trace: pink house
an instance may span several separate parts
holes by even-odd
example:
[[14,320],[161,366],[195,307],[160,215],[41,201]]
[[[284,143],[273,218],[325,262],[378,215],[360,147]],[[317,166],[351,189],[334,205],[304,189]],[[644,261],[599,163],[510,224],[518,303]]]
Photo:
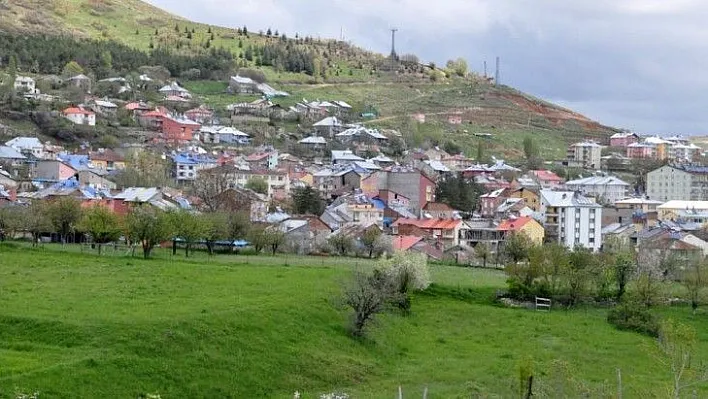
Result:
[[626,149],[627,150],[626,155],[628,158],[635,159],[645,159],[654,158],[655,154],[655,149],[652,145],[640,143],[632,143],[627,146]]
[[547,189],[553,189],[561,187],[564,183],[564,179],[560,177],[552,171],[548,170],[532,170],[528,172],[539,184],[542,188]]
[[634,133],[616,133],[610,137],[610,147],[627,147],[631,144],[639,142],[639,136]]

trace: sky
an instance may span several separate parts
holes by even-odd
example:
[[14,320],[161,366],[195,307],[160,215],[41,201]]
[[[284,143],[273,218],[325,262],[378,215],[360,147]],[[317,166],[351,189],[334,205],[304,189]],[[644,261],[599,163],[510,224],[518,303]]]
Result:
[[343,30],[345,40],[361,47],[387,54],[390,50],[390,28],[397,27],[397,53],[415,53],[422,60],[444,64],[447,60],[462,57],[466,59],[471,69],[481,73],[486,59],[489,72],[493,74],[495,56],[501,59],[501,83],[575,110],[604,124],[646,134],[708,134],[708,0],[322,0],[149,0],[148,2],[191,20],[217,25],[238,27],[246,25],[251,32],[271,27],[292,37],[295,33],[325,38],[339,38]]

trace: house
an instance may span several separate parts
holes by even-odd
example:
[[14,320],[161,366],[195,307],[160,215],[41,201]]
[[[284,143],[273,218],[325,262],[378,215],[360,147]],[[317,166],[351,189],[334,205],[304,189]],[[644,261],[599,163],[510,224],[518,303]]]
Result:
[[493,218],[496,214],[497,209],[500,205],[506,198],[506,188],[501,188],[485,194],[479,197],[480,207],[480,212],[482,217],[487,218]]
[[436,185],[435,181],[420,171],[412,168],[395,166],[379,172],[378,189],[391,191],[399,194],[409,199],[409,210],[416,215],[420,215],[422,208],[429,202],[433,202],[435,195]]
[[162,125],[165,118],[167,118],[169,114],[166,108],[162,107],[158,107],[158,109],[142,113],[136,115],[138,123],[143,127],[159,131],[162,129]]
[[382,134],[379,130],[366,128],[362,126],[355,126],[335,134],[335,136],[338,140],[347,143],[352,142],[363,143],[367,143],[380,145],[388,142],[388,137]]
[[452,114],[447,115],[447,121],[449,124],[458,125],[462,124],[463,120],[462,115],[461,113],[456,113]]
[[277,227],[285,236],[285,245],[289,250],[289,252],[304,255],[312,253],[325,244],[329,236],[332,231],[319,217],[311,215],[305,215],[303,216],[294,216],[279,223]]
[[0,146],[0,162],[5,162],[9,163],[14,166],[20,165],[24,162],[27,161],[27,157],[15,149],[11,147],[7,146]]
[[238,75],[231,77],[229,81],[229,88],[231,93],[238,94],[255,94],[259,93],[258,88],[258,84],[259,83],[248,77],[242,77]]
[[649,144],[636,142],[627,145],[626,150],[626,156],[631,159],[651,159],[655,158],[655,147]]
[[306,147],[310,148],[314,150],[320,150],[325,148],[327,143],[326,139],[324,137],[314,136],[309,136],[297,142]]
[[191,93],[187,90],[183,88],[175,81],[159,89],[159,92],[166,97],[174,96],[183,99],[189,99],[192,97]]
[[213,168],[217,166],[217,161],[209,156],[194,154],[176,154],[172,157],[173,163],[173,175],[178,182],[193,181],[198,178],[198,172],[201,170]]
[[467,157],[463,154],[455,154],[457,155],[452,155],[442,158],[441,163],[447,167],[452,170],[457,171],[462,171],[468,168],[474,164],[474,160]]
[[95,113],[78,107],[71,107],[63,110],[62,115],[73,123],[78,125],[82,125],[95,126],[96,122],[96,117]]
[[[651,227],[656,225],[658,220],[658,212],[657,207],[664,203],[660,201],[656,201],[645,198],[627,198],[615,202],[614,207],[618,209],[622,209],[631,210],[633,223],[642,227]],[[603,216],[603,227],[605,224]]]
[[540,219],[543,224],[548,241],[557,242],[572,250],[577,247],[582,247],[597,251],[601,248],[602,242],[601,231],[602,207],[586,197],[576,192],[562,191],[541,190],[541,199],[542,203]]
[[45,157],[45,147],[40,141],[40,140],[34,137],[17,137],[10,140],[5,143],[6,146],[11,147],[23,154],[29,156],[40,159]]
[[133,207],[140,206],[152,206],[158,209],[166,211],[184,209],[192,209],[189,201],[182,197],[169,194],[166,190],[154,187],[130,187],[114,195],[111,202],[109,204],[109,208],[114,212],[120,215],[126,215]]
[[185,118],[166,116],[162,117],[161,130],[164,140],[168,142],[187,142],[193,140],[194,133],[201,128],[201,124]]
[[621,133],[617,133],[613,134],[610,138],[610,147],[620,147],[625,148],[630,145],[639,142],[639,137],[636,133],[626,132]]
[[364,161],[364,158],[359,157],[349,150],[340,151],[332,150],[331,155],[332,165],[349,165],[359,161]]
[[32,167],[31,175],[33,179],[52,182],[56,182],[69,179],[77,174],[77,170],[62,161],[56,160],[39,160]]
[[256,152],[249,155],[244,159],[252,169],[265,169],[272,170],[278,168],[279,162],[279,154],[277,150],[269,149],[261,152]]
[[125,158],[113,150],[101,148],[96,151],[89,153],[89,159],[94,168],[104,171],[111,172],[117,170],[122,170],[126,168]]
[[342,132],[344,128],[342,122],[336,117],[327,117],[313,124],[313,128],[319,136],[326,136],[333,137],[337,134]]
[[594,141],[585,141],[583,142],[575,143],[569,147],[567,156],[568,160],[576,162],[580,164],[585,168],[590,169],[600,169],[601,165],[601,153],[602,147]]
[[537,191],[528,188],[522,187],[515,189],[511,189],[507,196],[510,198],[520,198],[524,200],[525,205],[529,207],[533,211],[538,213],[541,209],[541,202],[540,197]]
[[212,123],[214,118],[214,112],[205,106],[203,105],[186,111],[185,110],[184,114],[187,118],[203,125]]
[[13,86],[15,91],[25,93],[38,94],[38,90],[36,88],[36,83],[34,79],[30,77],[22,76],[16,76]]
[[459,219],[404,219],[402,218],[395,221],[392,226],[392,231],[394,235],[416,235],[416,232],[424,232],[425,236],[441,244],[441,249],[447,248],[460,245],[461,238],[467,228],[464,222]]
[[117,184],[110,180],[106,179],[107,173],[106,171],[87,169],[82,169],[77,172],[76,176],[78,177],[79,184],[86,186],[95,187],[101,189],[115,190],[117,188]]
[[684,165],[666,165],[647,173],[646,182],[646,193],[650,199],[659,201],[682,200],[699,201],[708,200],[708,167],[704,166]]
[[442,219],[451,219],[457,217],[458,211],[448,205],[444,203],[434,202],[428,202],[423,208],[423,213],[425,218]]
[[[218,204],[220,204],[219,209],[233,213],[238,212],[248,212],[250,222],[265,222],[268,211],[268,206],[269,202],[267,196],[241,186],[235,186],[229,188],[217,195],[215,199]],[[204,173],[209,173],[207,169]]]
[[261,179],[267,183],[267,196],[269,199],[284,200],[290,195],[290,177],[286,170],[276,169],[269,170],[267,169],[246,169],[235,166],[227,165],[219,166],[214,172],[219,171],[226,174],[230,187],[245,187],[249,180],[256,178]]
[[708,201],[694,201],[672,200],[657,207],[658,216],[658,220],[663,221],[680,221],[698,223],[696,224],[704,225],[708,224]]
[[505,237],[512,233],[525,234],[533,245],[542,245],[545,237],[545,230],[541,224],[531,217],[526,216],[526,217],[513,218],[502,221],[497,228],[498,230],[506,233]]
[[568,190],[577,191],[584,195],[596,198],[597,202],[605,204],[613,204],[618,201],[627,197],[628,190],[630,189],[630,184],[623,181],[616,177],[610,176],[590,176],[590,177],[573,180],[566,182],[565,185]]
[[105,115],[112,116],[116,116],[118,107],[115,103],[105,100],[95,100],[92,109],[96,112]]
[[344,224],[327,224],[334,230],[338,230],[346,225],[357,225],[364,228],[375,225],[382,229],[383,223],[384,208],[383,203],[378,203],[360,192],[353,193],[340,197],[332,204],[326,208],[325,212],[322,216],[326,224],[327,222],[327,217],[334,213],[344,216],[346,221]]
[[74,76],[67,79],[68,85],[79,88],[87,93],[91,92],[92,81],[89,77],[83,74],[78,75]]
[[552,171],[548,170],[530,170],[529,174],[538,184],[542,189],[554,189],[561,188],[564,182],[564,179],[560,177]]
[[127,104],[123,107],[128,111],[131,112],[135,115],[138,115],[147,112],[151,110],[147,103],[143,102],[132,102]]

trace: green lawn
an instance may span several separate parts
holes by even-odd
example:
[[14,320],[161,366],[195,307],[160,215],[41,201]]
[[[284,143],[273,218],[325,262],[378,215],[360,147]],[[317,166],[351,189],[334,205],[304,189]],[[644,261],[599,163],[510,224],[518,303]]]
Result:
[[[347,312],[337,305],[340,284],[354,267],[370,267],[371,261],[289,257],[199,256],[190,260],[158,251],[159,259],[145,261],[109,251],[103,256],[50,246],[34,249],[4,245],[0,249],[0,395],[13,398],[16,391],[40,391],[40,397],[90,398],[103,397],[136,397],[142,393],[159,393],[163,398],[290,397],[296,389],[310,398],[331,390],[345,391],[357,398],[391,398],[401,384],[407,397],[418,397],[427,385],[430,399],[477,396],[508,397],[513,394],[518,361],[527,356],[534,358],[538,387],[547,391],[561,389],[560,369],[567,370],[595,396],[613,396],[617,369],[622,370],[625,397],[661,397],[671,375],[660,362],[655,341],[637,334],[617,331],[605,322],[606,310],[591,309],[545,313],[495,306],[490,298],[505,282],[500,272],[432,265],[434,286],[414,298],[412,316],[385,315],[364,342],[350,339],[346,331]],[[700,331],[700,359],[708,359],[708,323],[703,315],[692,316],[687,308],[664,308],[660,313],[688,322]],[[567,396],[576,394],[579,384],[566,384]]]

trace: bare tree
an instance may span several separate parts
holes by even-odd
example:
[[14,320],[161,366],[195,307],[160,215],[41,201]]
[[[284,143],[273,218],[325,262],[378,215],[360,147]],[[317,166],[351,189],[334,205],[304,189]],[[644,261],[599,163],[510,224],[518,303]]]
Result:
[[705,260],[701,257],[696,257],[689,260],[682,271],[680,282],[687,289],[693,312],[695,313],[699,305],[701,294],[708,282],[708,275],[706,275],[705,264]]
[[699,366],[692,367],[692,364],[701,364],[692,359],[698,342],[696,331],[690,326],[669,319],[662,323],[659,338],[659,344],[666,358],[666,360],[673,376],[673,382],[671,391],[672,397],[677,399],[681,397],[681,391],[684,389],[706,381],[708,376],[705,370],[698,369]]
[[216,168],[200,171],[199,179],[195,180],[193,187],[193,193],[202,200],[203,210],[210,212],[215,212],[222,209],[223,201],[220,195],[229,188],[229,178],[228,173],[224,168],[218,167]]
[[373,274],[366,274],[362,272],[355,272],[352,280],[345,289],[344,294],[344,304],[349,307],[354,311],[352,323],[352,335],[356,337],[364,336],[366,327],[373,321],[376,315],[385,311],[390,305],[396,294],[395,286],[392,279],[388,278],[385,273],[376,272]]

